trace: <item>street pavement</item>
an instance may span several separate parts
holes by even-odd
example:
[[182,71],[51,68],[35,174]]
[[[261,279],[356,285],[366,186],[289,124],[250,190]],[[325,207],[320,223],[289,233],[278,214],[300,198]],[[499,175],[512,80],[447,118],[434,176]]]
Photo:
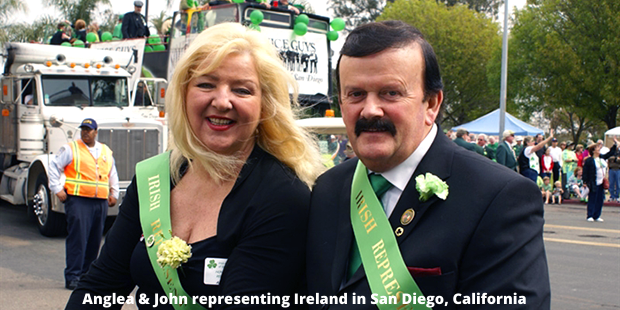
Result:
[[[606,222],[586,222],[585,217],[585,205],[577,204],[545,205],[545,216],[546,222],[544,236],[550,272],[552,291],[552,310],[570,310],[593,309],[616,310],[620,309],[620,207],[605,207],[602,216]],[[64,237],[49,238],[41,236],[33,222],[27,218],[25,206],[12,206],[5,202],[0,202],[0,310],[46,309],[63,309],[70,294],[64,287],[63,271],[64,267]],[[125,305],[122,310],[136,309],[135,305]]]

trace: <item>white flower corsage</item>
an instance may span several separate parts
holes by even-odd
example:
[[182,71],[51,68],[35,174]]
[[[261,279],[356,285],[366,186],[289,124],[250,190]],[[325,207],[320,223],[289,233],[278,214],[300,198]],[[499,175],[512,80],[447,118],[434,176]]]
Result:
[[437,176],[430,173],[426,173],[425,175],[419,175],[415,178],[416,184],[416,188],[420,194],[420,201],[425,201],[429,199],[432,195],[435,195],[442,200],[446,200],[449,193],[447,184]]
[[175,236],[168,240],[163,241],[159,246],[157,252],[157,260],[158,264],[162,267],[169,266],[175,269],[179,267],[182,263],[186,263],[192,255],[191,250],[191,246],[189,245],[183,240]]

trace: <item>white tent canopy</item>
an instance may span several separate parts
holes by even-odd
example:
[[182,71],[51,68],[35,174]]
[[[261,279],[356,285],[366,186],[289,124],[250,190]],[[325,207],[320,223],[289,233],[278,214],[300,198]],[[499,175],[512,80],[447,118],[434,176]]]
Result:
[[[453,127],[452,130],[463,128],[469,131],[467,132],[478,134],[483,133],[489,135],[500,135],[499,130],[500,111],[497,109],[471,122]],[[507,113],[505,113],[505,130],[512,130],[516,135],[525,136],[533,136],[544,131],[526,123]]]
[[610,147],[612,146],[614,142],[613,138],[615,137],[620,140],[620,126],[613,128],[605,132],[605,140],[604,142],[605,146]]

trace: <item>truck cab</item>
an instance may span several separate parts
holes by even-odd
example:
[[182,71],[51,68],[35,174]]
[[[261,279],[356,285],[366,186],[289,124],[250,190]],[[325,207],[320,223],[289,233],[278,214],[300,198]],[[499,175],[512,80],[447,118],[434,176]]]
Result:
[[80,138],[78,126],[84,118],[94,118],[99,124],[97,140],[111,147],[119,177],[121,194],[118,205],[109,210],[109,216],[115,216],[126,189],[133,177],[135,164],[144,159],[163,152],[165,148],[166,127],[158,118],[157,105],[134,107],[130,90],[130,76],[137,69],[132,62],[133,53],[102,50],[86,50],[70,47],[23,43],[7,43],[5,53],[6,60],[1,80],[2,92],[0,99],[0,127],[2,131],[0,138],[0,198],[16,205],[27,204],[29,214],[36,218],[36,222],[42,234],[48,236],[61,234],[65,229],[64,206],[48,188],[48,168],[61,146]]

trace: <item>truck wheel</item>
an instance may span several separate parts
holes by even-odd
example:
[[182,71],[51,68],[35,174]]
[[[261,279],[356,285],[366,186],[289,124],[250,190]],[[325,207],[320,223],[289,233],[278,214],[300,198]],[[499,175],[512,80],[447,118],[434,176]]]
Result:
[[66,231],[66,221],[64,215],[51,210],[51,200],[47,177],[43,172],[37,179],[34,198],[33,201],[33,210],[36,217],[37,225],[41,234],[49,237],[61,235]]

